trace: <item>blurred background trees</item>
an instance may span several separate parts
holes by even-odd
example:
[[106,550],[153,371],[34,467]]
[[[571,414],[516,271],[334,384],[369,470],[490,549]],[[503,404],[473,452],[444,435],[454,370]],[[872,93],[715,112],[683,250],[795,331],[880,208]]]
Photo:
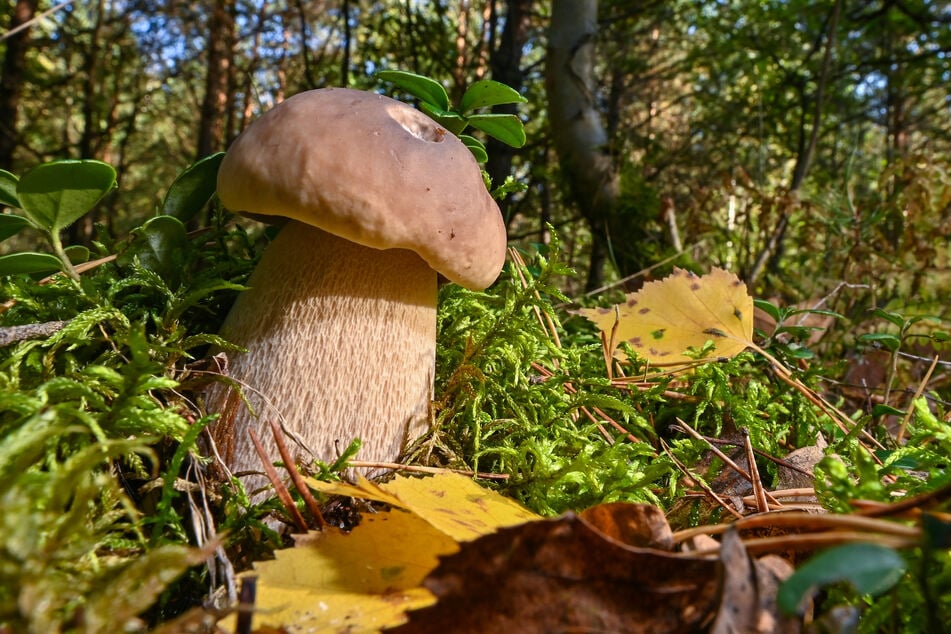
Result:
[[518,110],[528,126],[529,145],[518,151],[491,143],[487,170],[497,185],[512,174],[527,186],[501,203],[515,242],[546,242],[549,224],[557,229],[580,276],[565,283],[576,294],[625,279],[635,286],[651,266],[724,265],[750,281],[758,294],[796,300],[825,295],[842,284],[865,285],[864,295],[880,305],[901,294],[909,303],[932,304],[950,287],[948,241],[951,230],[951,186],[948,166],[951,147],[951,5],[927,0],[881,0],[867,3],[739,0],[734,2],[587,0],[392,0],[297,0],[115,1],[60,2],[6,0],[0,16],[0,168],[18,172],[51,158],[98,158],[117,166],[121,188],[96,215],[70,229],[72,242],[93,240],[97,223],[116,234],[150,214],[176,173],[200,157],[223,149],[251,120],[289,95],[311,88],[342,85],[384,91],[372,74],[387,67],[408,70],[439,79],[455,99],[475,79],[494,78],[519,89],[530,101]]

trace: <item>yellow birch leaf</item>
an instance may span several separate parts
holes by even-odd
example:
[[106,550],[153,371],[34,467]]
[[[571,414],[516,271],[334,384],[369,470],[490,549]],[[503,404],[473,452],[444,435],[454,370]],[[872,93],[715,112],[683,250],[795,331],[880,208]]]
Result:
[[376,484],[359,475],[356,485],[335,482],[330,483],[307,479],[309,487],[325,494],[340,495],[381,502],[413,512],[446,534],[459,541],[468,541],[506,527],[540,519],[540,517],[510,499],[482,487],[470,478],[456,473],[446,473],[424,478],[399,476],[385,483]]
[[258,577],[255,624],[286,628],[290,632],[307,632],[316,634],[374,632],[406,622],[405,611],[432,605],[434,597],[420,585],[423,579],[438,563],[438,557],[459,551],[456,541],[409,511],[396,510],[366,516],[350,535],[334,529],[307,534],[294,548],[277,551],[275,560],[255,563],[254,574]]
[[425,478],[398,477],[380,486],[400,500],[403,508],[408,509],[457,541],[470,541],[503,528],[541,519],[541,517],[523,507],[516,502],[478,484],[470,478],[453,472]]
[[295,548],[276,551],[276,560],[256,563],[253,570],[257,578],[256,623],[295,632],[332,633],[374,632],[406,622],[405,611],[426,607],[436,600],[420,583],[436,567],[439,557],[457,552],[461,541],[470,541],[504,527],[541,519],[515,502],[478,485],[470,478],[451,473],[422,478],[398,476],[393,481],[378,485],[360,477],[355,485],[308,480],[308,485],[321,492],[384,502],[396,508],[392,511],[365,515],[349,535],[332,528],[297,537]]
[[627,295],[624,303],[607,308],[581,309],[577,312],[592,321],[604,332],[610,353],[622,357],[616,349],[622,342],[628,342],[639,355],[652,363],[673,364],[689,363],[693,359],[685,353],[689,348],[700,349],[710,340],[714,344],[717,357],[733,357],[752,343],[753,317],[753,299],[748,293],[745,284],[732,273],[718,268],[701,277],[677,267],[671,275],[659,281],[649,282],[639,291]]
[[336,495],[374,501],[385,503],[395,507],[404,508],[399,498],[385,491],[381,486],[370,481],[363,476],[358,474],[356,483],[352,484],[341,482],[329,482],[319,481],[313,478],[305,478],[305,481],[310,488],[326,495]]

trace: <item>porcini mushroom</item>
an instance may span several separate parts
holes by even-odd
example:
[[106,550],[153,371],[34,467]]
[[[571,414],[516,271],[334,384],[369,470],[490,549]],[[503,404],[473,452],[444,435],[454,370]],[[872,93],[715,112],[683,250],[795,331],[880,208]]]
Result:
[[354,437],[362,438],[361,460],[395,461],[408,443],[428,429],[435,360],[437,274],[473,290],[484,289],[496,279],[505,260],[506,236],[500,210],[485,188],[478,164],[463,143],[417,109],[379,94],[331,87],[297,94],[258,118],[230,147],[219,169],[218,196],[230,210],[290,218],[267,247],[244,292],[239,295],[220,332],[248,352],[229,356],[229,375],[239,382],[253,409],[225,406],[235,400],[228,385],[217,382],[206,394],[206,410],[226,413],[211,429],[219,453],[233,472],[260,471],[261,467],[247,430],[255,427],[274,460],[279,458],[266,421],[277,420],[313,455],[298,451],[298,458],[333,461]]

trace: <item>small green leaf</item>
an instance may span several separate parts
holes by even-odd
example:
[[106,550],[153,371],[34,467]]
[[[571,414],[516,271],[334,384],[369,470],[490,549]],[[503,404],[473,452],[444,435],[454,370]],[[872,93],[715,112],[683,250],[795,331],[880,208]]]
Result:
[[134,231],[133,239],[128,248],[118,259],[119,266],[129,266],[134,258],[138,258],[139,264],[144,268],[157,274],[172,288],[177,288],[181,280],[183,254],[189,245],[186,228],[180,220],[172,216],[165,215],[152,218]]
[[47,253],[31,252],[19,252],[0,257],[0,275],[30,274],[39,273],[51,273],[61,271],[63,266],[59,258]]
[[893,352],[899,348],[901,344],[901,340],[898,336],[888,333],[866,333],[859,336],[857,340],[868,343],[877,343],[883,346]]
[[507,104],[528,102],[527,100],[514,89],[504,84],[490,80],[482,80],[474,83],[467,89],[461,100],[459,110],[464,113],[481,108]]
[[109,164],[93,160],[66,160],[39,165],[23,176],[18,183],[17,194],[24,212],[34,223],[50,232],[57,232],[87,213],[108,193],[116,186],[116,172]]
[[754,299],[754,307],[758,308],[769,315],[774,320],[778,323],[781,319],[781,312],[779,307],[766,300],[758,299]]
[[526,136],[523,124],[517,116],[509,114],[479,114],[468,117],[468,123],[473,127],[480,130],[506,144],[516,148],[523,147],[526,141]]
[[21,216],[10,214],[0,214],[0,241],[6,240],[7,238],[11,237],[30,225],[29,220]]
[[877,417],[885,415],[904,416],[906,412],[888,405],[882,404],[877,404],[872,409],[872,416],[877,418]]
[[459,135],[460,139],[472,153],[478,163],[485,163],[488,159],[488,155],[485,147],[483,143],[477,139],[469,135]]
[[405,71],[393,70],[386,70],[376,73],[377,78],[389,82],[418,98],[422,101],[443,110],[449,110],[450,106],[448,95],[441,84],[430,78]]
[[18,177],[8,171],[0,169],[0,207],[5,206],[15,208],[20,208],[20,203],[17,197],[16,193]]
[[185,169],[174,181],[167,192],[163,201],[161,213],[166,215],[173,216],[184,222],[191,219],[202,210],[215,193],[218,169],[224,156],[223,151],[204,158]]
[[787,320],[790,316],[802,314],[807,314],[832,317],[836,319],[844,319],[844,316],[834,311],[822,309],[813,309],[795,309],[790,311],[786,316]]
[[78,264],[86,262],[89,260],[91,252],[87,247],[80,245],[73,245],[65,247],[64,251],[72,264]]
[[888,321],[901,329],[905,324],[905,319],[901,314],[894,312],[878,308],[872,310],[872,314]]
[[468,125],[466,119],[459,114],[449,111],[436,108],[427,103],[420,103],[420,110],[427,114],[427,115],[454,135],[458,136]]
[[787,354],[792,358],[799,360],[809,360],[814,358],[815,354],[808,348],[804,346],[792,343],[787,346]]
[[779,607],[788,615],[800,614],[803,599],[817,588],[840,581],[849,581],[859,593],[877,595],[889,590],[904,574],[906,567],[905,561],[895,550],[871,543],[853,543],[833,548],[818,555],[802,566],[780,586],[777,598]]

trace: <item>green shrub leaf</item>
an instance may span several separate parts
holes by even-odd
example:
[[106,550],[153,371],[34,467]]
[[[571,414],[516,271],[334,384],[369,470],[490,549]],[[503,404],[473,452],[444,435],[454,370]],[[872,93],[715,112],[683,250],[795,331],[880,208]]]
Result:
[[157,274],[171,287],[177,287],[181,281],[182,255],[188,246],[187,231],[181,220],[170,215],[164,215],[150,219],[135,231],[133,240],[128,248],[119,259],[120,266],[129,266],[134,258],[138,258],[139,264],[145,269]]
[[459,135],[466,128],[468,124],[465,118],[454,112],[437,108],[427,103],[420,103],[420,110],[427,114],[431,118],[455,135]]
[[888,333],[866,333],[858,336],[859,341],[870,343],[878,343],[892,352],[898,349],[901,344],[901,339],[896,335]]
[[526,139],[526,134],[522,122],[516,115],[506,114],[478,114],[468,118],[469,125],[484,132],[489,135],[510,146],[517,148],[524,146]]
[[459,138],[470,150],[478,163],[485,163],[488,159],[488,155],[485,147],[483,143],[477,139],[469,135],[460,135]]
[[527,100],[514,89],[504,84],[490,80],[480,80],[471,85],[466,91],[460,102],[460,110],[464,113],[481,108],[507,104],[528,102]]
[[15,208],[20,208],[20,203],[16,194],[18,179],[15,175],[5,170],[0,169],[0,206],[5,206]]
[[859,593],[877,595],[889,590],[904,574],[906,567],[905,561],[895,550],[870,543],[853,543],[833,548],[818,555],[802,566],[781,585],[777,598],[779,607],[788,615],[801,613],[801,604],[804,598],[815,589],[836,582],[849,581]]
[[62,270],[63,265],[60,259],[50,254],[35,252],[21,252],[0,256],[0,276],[21,274],[52,273]]
[[405,71],[393,70],[384,70],[375,74],[379,79],[389,82],[418,98],[423,102],[445,111],[450,109],[448,94],[441,84],[430,78]]
[[30,221],[26,218],[21,216],[10,214],[0,214],[0,242],[16,234],[25,227],[30,226]]
[[108,193],[116,186],[116,172],[109,164],[92,160],[67,160],[42,164],[31,170],[20,179],[17,188],[17,194],[23,210],[34,223],[50,232],[57,232],[87,213]]
[[223,151],[202,159],[187,168],[177,177],[168,190],[163,201],[161,213],[167,215],[175,217],[184,222],[191,219],[202,210],[215,193],[218,169],[224,156]]

